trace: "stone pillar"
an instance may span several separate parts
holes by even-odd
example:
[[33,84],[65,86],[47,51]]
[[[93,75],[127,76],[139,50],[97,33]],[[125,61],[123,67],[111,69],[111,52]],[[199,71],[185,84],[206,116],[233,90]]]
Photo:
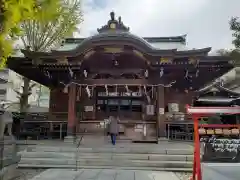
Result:
[[65,140],[73,142],[75,133],[76,125],[76,106],[75,108],[76,104],[76,85],[72,84],[69,87],[68,94],[69,98],[68,96],[68,114],[67,131],[67,137],[66,135]]
[[160,86],[158,87],[157,88],[157,116],[158,132],[158,136],[161,137],[166,137],[165,132],[166,127],[165,126],[165,116],[164,114],[160,114],[159,109],[160,108],[161,108],[165,109],[164,96],[164,87]]

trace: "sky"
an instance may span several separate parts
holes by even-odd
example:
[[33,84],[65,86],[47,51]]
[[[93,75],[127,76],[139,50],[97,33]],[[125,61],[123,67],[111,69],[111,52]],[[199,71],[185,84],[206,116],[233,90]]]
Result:
[[215,50],[232,48],[232,33],[229,28],[229,21],[232,16],[240,16],[240,0],[83,0],[84,21],[80,26],[80,32],[74,37],[86,37],[96,33],[96,29],[106,24],[109,19],[109,13],[114,10],[116,17],[121,16],[124,24],[130,28],[131,33],[143,37],[153,37],[176,36],[187,34],[187,47],[192,48],[198,48],[211,47]]

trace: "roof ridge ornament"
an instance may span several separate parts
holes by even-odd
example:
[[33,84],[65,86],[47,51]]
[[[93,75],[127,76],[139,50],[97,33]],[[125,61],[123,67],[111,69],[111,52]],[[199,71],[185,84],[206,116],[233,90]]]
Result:
[[126,27],[123,23],[120,15],[118,18],[118,20],[115,19],[115,13],[112,11],[110,14],[110,19],[106,25],[102,26],[102,27],[97,29],[98,32],[101,33],[114,30],[116,31],[120,31],[129,32],[129,27]]

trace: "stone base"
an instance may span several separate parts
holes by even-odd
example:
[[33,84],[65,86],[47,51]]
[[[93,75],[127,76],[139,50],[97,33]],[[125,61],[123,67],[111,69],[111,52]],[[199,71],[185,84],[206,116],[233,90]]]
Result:
[[12,164],[12,165],[5,167],[1,170],[0,171],[0,179],[3,180],[8,180],[16,178],[18,175],[17,168],[17,164]]
[[16,140],[17,139],[13,136],[4,136],[4,139],[2,140],[10,142],[15,142]]

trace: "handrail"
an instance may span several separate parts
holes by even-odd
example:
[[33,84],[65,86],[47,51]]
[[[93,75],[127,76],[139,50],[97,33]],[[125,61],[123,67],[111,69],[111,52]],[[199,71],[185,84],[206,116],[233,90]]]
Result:
[[77,147],[78,149],[84,136],[84,133],[88,132],[87,131],[86,127],[85,129],[84,127],[83,133],[78,142]]
[[84,128],[83,133],[79,140],[77,144],[77,150],[75,154],[76,158],[75,156],[76,160],[76,165],[75,170],[78,171],[78,154],[80,145],[82,140],[83,140],[84,134],[86,131],[87,133],[86,128]]

